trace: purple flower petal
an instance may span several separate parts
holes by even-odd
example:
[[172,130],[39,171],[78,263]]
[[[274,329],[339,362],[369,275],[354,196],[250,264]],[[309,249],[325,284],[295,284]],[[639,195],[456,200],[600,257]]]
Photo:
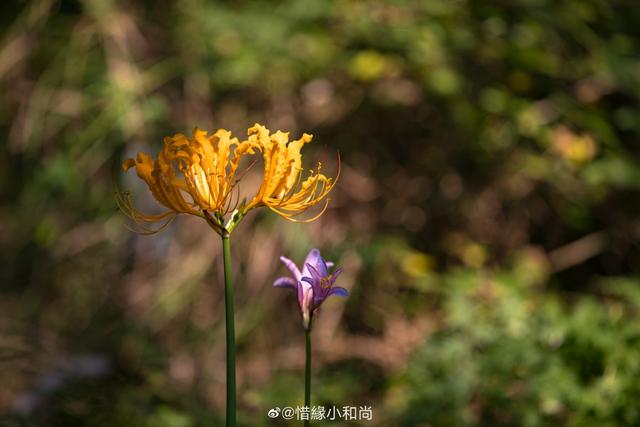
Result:
[[314,266],[308,264],[307,267],[310,272],[312,277],[312,281],[308,282],[311,284],[314,291],[314,302],[319,303],[323,300],[326,295],[326,289],[322,288],[323,280],[325,280],[325,276],[320,275],[320,274]]
[[346,289],[342,287],[336,286],[337,287],[332,287],[328,294],[328,296],[334,295],[343,297],[347,297],[349,294],[349,293]]
[[327,264],[322,256],[320,256],[319,259],[318,268],[317,266],[318,271],[322,277],[324,277],[328,276],[328,268]]
[[332,273],[331,278],[331,284],[332,284],[337,280],[338,276],[342,273],[343,269],[342,268],[338,268]]
[[301,274],[301,273],[298,268],[293,261],[281,255],[280,259],[283,264],[287,267],[295,278],[296,280],[300,280]]
[[297,284],[297,298],[298,304],[301,310],[303,309],[303,302],[304,292],[304,288],[301,281],[298,281]]
[[321,256],[319,250],[314,248],[310,250],[304,262],[305,264],[307,263],[311,264],[315,266],[317,264],[318,260]]
[[280,277],[274,281],[273,286],[276,287],[290,288],[296,290],[297,288],[297,284],[296,280],[290,277]]
[[319,260],[321,257],[319,249],[313,249],[309,251],[309,252],[303,264],[303,268],[301,274],[303,276],[310,276],[307,264],[311,265],[318,269]]
[[315,281],[320,282],[325,276],[321,275],[321,274],[316,267],[311,264],[306,263],[305,266],[306,270],[311,274],[307,275],[309,276]]
[[321,299],[322,291],[320,288],[321,278],[317,277],[304,277],[300,280],[307,282],[306,283],[310,284],[313,290],[314,298],[314,302],[318,301],[319,297]]

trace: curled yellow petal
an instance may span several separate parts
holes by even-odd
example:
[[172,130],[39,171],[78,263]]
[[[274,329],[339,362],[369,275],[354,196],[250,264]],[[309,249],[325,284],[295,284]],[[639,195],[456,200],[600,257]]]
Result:
[[[276,213],[287,219],[294,221],[294,217],[302,213],[313,206],[324,200],[335,184],[335,180],[327,177],[320,172],[323,165],[318,164],[317,172],[313,172],[300,184],[302,172],[302,156],[301,151],[304,145],[312,141],[312,135],[305,133],[297,140],[289,141],[289,134],[279,131],[273,134],[264,126],[256,124],[249,131],[249,137],[248,141],[256,145],[263,155],[264,171],[261,185],[257,193],[247,206],[247,210],[255,207],[266,206]],[[314,220],[322,214],[327,206],[326,202],[321,212],[309,220]]]
[[169,211],[159,215],[148,215],[134,209],[128,197],[118,197],[118,205],[136,222],[151,222],[162,221],[178,214],[189,214],[206,217],[215,212],[213,218],[224,217],[230,207],[229,201],[235,182],[234,177],[242,156],[255,153],[256,145],[248,142],[239,143],[226,129],[220,129],[211,136],[205,131],[195,127],[192,138],[179,133],[169,137],[165,137],[163,147],[155,160],[146,153],[138,153],[135,159],[126,159],[122,166],[125,171],[135,167],[137,175],[146,183],[155,199]]
[[125,172],[129,170],[131,168],[136,166],[136,161],[130,157],[123,162],[122,167]]

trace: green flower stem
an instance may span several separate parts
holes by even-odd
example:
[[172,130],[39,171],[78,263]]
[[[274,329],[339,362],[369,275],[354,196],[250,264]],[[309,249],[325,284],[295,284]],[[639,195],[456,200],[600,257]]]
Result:
[[[311,387],[311,332],[310,328],[305,330],[306,344],[306,354],[305,377],[305,405],[310,413],[311,409],[310,405]],[[304,422],[304,426],[307,427],[311,424],[308,418]]]
[[236,427],[236,378],[235,374],[236,366],[235,341],[234,312],[232,275],[230,245],[230,237],[228,233],[222,234],[224,266],[225,298],[226,332],[226,356],[227,360],[226,385],[227,386],[226,393],[226,427]]

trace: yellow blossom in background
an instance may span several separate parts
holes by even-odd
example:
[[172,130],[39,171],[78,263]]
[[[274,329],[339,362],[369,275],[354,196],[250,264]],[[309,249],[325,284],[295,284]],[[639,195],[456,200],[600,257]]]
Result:
[[367,50],[358,53],[354,56],[350,64],[349,69],[350,73],[356,78],[363,81],[372,81],[382,77],[389,68],[391,68],[389,59],[379,52],[372,50]]
[[229,210],[232,203],[230,195],[234,186],[235,174],[242,155],[254,153],[250,142],[239,142],[237,138],[232,138],[229,131],[221,129],[211,136],[196,127],[191,140],[181,133],[164,139],[164,146],[155,161],[146,153],[138,152],[137,159],[126,159],[122,167],[126,171],[135,166],[138,176],[145,181],[155,199],[169,210],[157,215],[145,214],[134,208],[128,194],[118,194],[118,205],[136,222],[152,222],[164,220],[170,221],[180,213],[196,215],[204,218],[217,227],[221,225],[217,219],[223,217]]
[[568,128],[564,126],[560,126],[553,130],[552,137],[552,147],[553,152],[571,163],[575,165],[582,165],[591,161],[597,153],[598,149],[596,141],[589,134],[577,134],[573,132]]
[[425,276],[431,272],[432,272],[435,266],[435,261],[433,257],[425,253],[414,251],[410,251],[402,258],[401,267],[404,273],[412,277],[420,277]]
[[[276,213],[292,221],[296,221],[295,217],[323,200],[335,185],[336,180],[328,177],[321,173],[322,163],[318,163],[316,172],[311,171],[308,177],[302,181],[302,159],[301,150],[304,145],[312,140],[312,135],[304,133],[300,139],[289,141],[289,133],[278,131],[273,134],[264,126],[257,124],[250,128],[248,141],[253,146],[259,147],[264,159],[264,169],[262,183],[256,195],[246,206],[246,210],[261,206],[266,206]],[[317,215],[304,221],[312,221],[321,215],[329,204],[327,199],[323,208]]]

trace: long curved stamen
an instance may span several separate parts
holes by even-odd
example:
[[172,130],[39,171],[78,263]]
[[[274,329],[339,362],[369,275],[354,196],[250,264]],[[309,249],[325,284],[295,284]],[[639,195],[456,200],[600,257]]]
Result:
[[[125,224],[125,227],[136,234],[149,235],[155,234],[161,231],[174,221],[177,215],[174,211],[168,211],[157,215],[144,214],[132,206],[131,195],[127,192],[116,191],[116,203],[120,211],[124,213],[129,218],[135,222],[142,230],[142,231],[134,229]],[[148,228],[143,224],[146,222],[157,222],[160,221],[166,221],[157,229]]]

